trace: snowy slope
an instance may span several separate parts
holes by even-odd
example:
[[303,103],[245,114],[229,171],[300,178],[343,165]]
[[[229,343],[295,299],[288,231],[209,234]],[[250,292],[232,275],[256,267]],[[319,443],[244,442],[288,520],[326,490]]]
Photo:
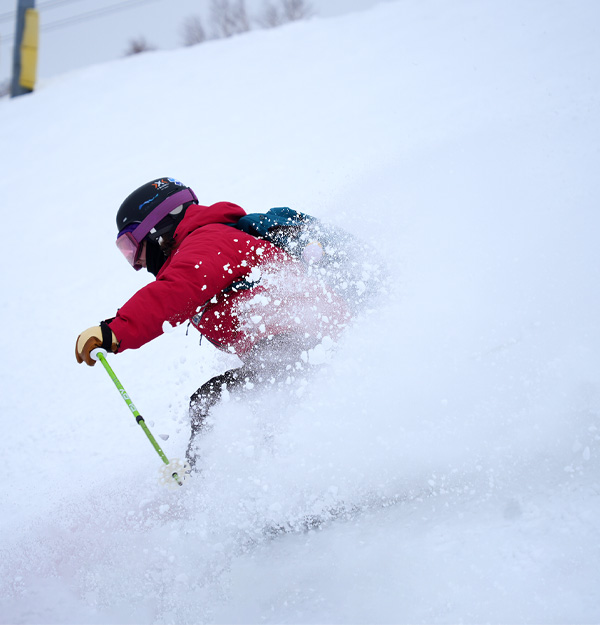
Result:
[[[404,0],[348,17],[307,22],[168,53],[152,53],[62,76],[29,97],[0,101],[2,215],[6,230],[3,243],[0,419],[3,453],[0,612],[1,623],[480,623],[591,623],[600,620],[598,584],[600,431],[599,276],[600,5],[594,0],[469,1]],[[114,247],[116,207],[135,186],[161,175],[174,175],[193,187],[205,203],[231,199],[251,212],[285,204],[332,220],[376,244],[392,271],[387,294],[348,331],[324,374],[301,393],[222,404],[214,413],[214,426],[203,442],[203,475],[184,490],[171,492],[156,485],[160,462],[103,371],[75,365],[73,346],[78,332],[108,316],[148,279],[130,270]],[[183,456],[187,440],[186,399],[207,378],[237,363],[180,327],[141,349],[110,360],[154,433],[170,435],[163,447],[170,457]]]

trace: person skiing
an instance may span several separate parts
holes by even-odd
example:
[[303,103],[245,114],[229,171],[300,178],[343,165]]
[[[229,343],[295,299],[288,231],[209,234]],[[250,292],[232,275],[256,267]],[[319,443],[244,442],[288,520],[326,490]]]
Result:
[[115,354],[138,348],[162,334],[165,329],[188,321],[216,347],[239,357],[241,366],[214,377],[199,388],[190,399],[191,436],[187,451],[188,460],[193,467],[196,460],[195,437],[202,429],[210,410],[220,399],[224,389],[236,392],[246,387],[281,381],[293,371],[306,365],[308,351],[325,340],[335,340],[346,326],[351,315],[347,301],[306,269],[306,265],[280,247],[234,227],[247,214],[242,207],[229,202],[219,202],[210,206],[200,205],[193,190],[173,178],[159,178],[142,185],[124,200],[117,212],[117,246],[134,269],[146,268],[156,279],[139,290],[117,311],[115,316],[87,329],[76,338],[76,362],[94,366],[93,350],[100,347]]

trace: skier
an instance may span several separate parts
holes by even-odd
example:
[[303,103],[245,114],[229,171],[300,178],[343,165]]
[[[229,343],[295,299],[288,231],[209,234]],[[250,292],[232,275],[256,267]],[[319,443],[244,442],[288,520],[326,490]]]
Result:
[[201,386],[190,398],[191,436],[186,454],[192,467],[196,460],[195,437],[201,431],[210,410],[220,399],[224,389],[236,392],[255,385],[280,382],[307,364],[306,353],[326,338],[335,340],[348,322],[350,314],[345,300],[306,271],[306,266],[279,247],[233,227],[247,212],[230,202],[219,202],[210,206],[200,205],[193,190],[172,178],[161,178],[142,185],[126,198],[117,212],[117,246],[134,269],[146,268],[157,279],[138,291],[110,318],[82,332],[76,340],[76,360],[94,366],[91,350],[101,347],[115,354],[138,348],[162,334],[165,329],[189,321],[207,339],[218,348],[239,357],[243,365],[213,378]]

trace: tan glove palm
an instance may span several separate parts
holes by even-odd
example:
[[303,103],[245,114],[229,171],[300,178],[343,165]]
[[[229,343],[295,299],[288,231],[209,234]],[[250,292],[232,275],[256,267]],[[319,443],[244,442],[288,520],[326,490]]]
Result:
[[[102,334],[102,330],[100,326],[95,326],[86,330],[77,337],[75,353],[77,362],[81,364],[84,362],[90,366],[94,366],[96,362],[91,356],[91,351],[102,346],[103,341]],[[112,336],[111,341],[111,352],[116,353],[118,346],[118,342],[114,332],[111,332]]]

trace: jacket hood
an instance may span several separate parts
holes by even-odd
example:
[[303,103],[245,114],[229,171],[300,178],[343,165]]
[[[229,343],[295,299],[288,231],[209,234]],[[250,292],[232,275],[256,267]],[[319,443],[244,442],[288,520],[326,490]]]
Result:
[[227,225],[237,223],[240,218],[246,215],[246,212],[238,205],[228,202],[220,202],[210,206],[192,205],[188,208],[184,217],[178,226],[174,234],[174,238],[177,245],[191,232],[201,227],[211,224],[223,224]]

